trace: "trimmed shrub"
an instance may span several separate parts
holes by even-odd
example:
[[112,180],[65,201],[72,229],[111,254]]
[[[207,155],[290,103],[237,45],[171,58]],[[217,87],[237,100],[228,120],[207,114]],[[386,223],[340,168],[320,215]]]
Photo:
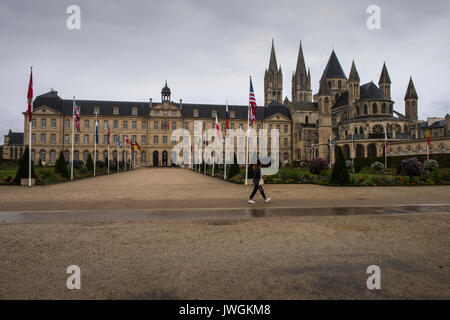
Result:
[[55,164],[55,169],[54,167],[55,173],[59,173],[62,177],[67,178],[69,177],[69,175],[63,152],[61,150],[58,158]]
[[433,159],[428,159],[430,160],[425,160],[423,164],[423,169],[426,170],[430,172],[434,170],[439,168],[439,165],[437,161]]
[[333,167],[330,183],[334,185],[338,185],[341,186],[350,184],[350,176],[347,167],[346,161],[341,147],[338,146],[336,149],[336,159],[335,163]]
[[374,162],[371,166],[372,169],[376,171],[382,171],[380,170],[384,169],[384,164],[380,162],[376,161],[377,162]]
[[87,170],[92,171],[94,167],[94,165],[92,157],[90,153],[89,154],[86,162],[86,166]]
[[400,169],[401,173],[410,176],[408,177],[418,176],[422,175],[423,171],[423,168],[421,164],[416,157],[407,159],[401,161]]
[[[16,173],[16,175],[14,179],[14,183],[20,185],[21,179],[24,178],[28,178],[29,176],[29,150],[27,145],[19,164],[19,167]],[[34,168],[34,164],[32,160],[31,167],[31,174],[32,178],[35,178]]]
[[308,162],[309,171],[314,174],[320,174],[321,172],[329,169],[328,161],[322,158],[313,158]]
[[240,173],[240,169],[238,164],[237,161],[236,155],[234,155],[234,161],[229,168],[228,173],[228,178],[232,178],[238,174]]

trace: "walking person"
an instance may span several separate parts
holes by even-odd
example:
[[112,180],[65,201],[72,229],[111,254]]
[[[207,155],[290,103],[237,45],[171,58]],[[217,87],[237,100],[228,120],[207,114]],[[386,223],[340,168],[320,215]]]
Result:
[[261,194],[265,201],[265,202],[269,202],[272,198],[266,198],[263,187],[262,187],[264,183],[261,172],[261,168],[262,166],[260,161],[258,160],[256,165],[253,165],[254,174],[253,181],[254,188],[249,198],[248,202],[254,204],[255,202],[253,198],[258,190],[259,190]]

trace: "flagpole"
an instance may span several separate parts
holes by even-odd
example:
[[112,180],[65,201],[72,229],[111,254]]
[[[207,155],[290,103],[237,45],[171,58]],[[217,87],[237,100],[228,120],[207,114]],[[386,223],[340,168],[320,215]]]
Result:
[[117,173],[119,173],[119,148],[120,134],[118,130],[117,138],[118,142],[117,140],[117,154],[116,159],[117,169]]
[[[34,105],[34,103],[32,98],[31,96],[31,101],[28,101],[28,103],[31,103],[31,110],[32,111],[28,112],[29,128],[29,164],[28,173],[29,177],[28,181],[28,185],[31,189],[31,172],[32,172],[31,168],[32,160],[31,162],[32,144],[31,140],[32,134],[32,119],[31,115]],[[30,79],[32,76],[32,66],[30,66],[31,74]]]
[[351,152],[352,152],[351,156],[352,160],[352,167],[353,173],[355,173],[354,170],[355,170],[354,167],[354,134],[352,134],[352,148]]
[[110,146],[108,142],[108,154],[107,158],[108,162],[108,174],[110,174],[110,162],[109,164],[110,160]]
[[385,130],[385,170],[387,170],[387,133]]
[[[249,184],[248,183],[248,137],[249,123],[250,105],[250,100],[249,102],[247,112],[247,127],[246,138],[246,142],[245,161],[245,185]],[[250,80],[251,82],[251,78],[250,76]]]
[[228,116],[228,99],[226,102],[226,119],[224,140],[223,144],[224,164],[224,180],[226,180],[226,170],[227,166],[226,161],[226,146],[227,128],[227,124],[229,123]]
[[330,158],[329,156],[330,164],[330,169],[332,166],[332,137],[330,136],[329,144],[330,150]]
[[72,132],[71,145],[72,143],[71,150],[71,180],[73,180],[73,164],[74,146],[74,131],[75,123],[74,125],[75,117],[74,111],[75,103],[75,96],[73,96],[73,105],[72,110],[73,108],[72,123]]
[[96,149],[98,136],[98,125],[97,112],[95,112],[96,116],[95,125],[95,132],[94,149],[94,178],[96,175],[96,169],[97,153]]
[[[207,132],[205,132],[205,137],[204,146],[205,144],[204,151],[204,174],[206,174],[206,150],[207,142],[206,140],[207,136]],[[206,130],[208,130],[207,127]]]
[[127,135],[125,131],[124,137],[125,139],[124,138],[125,145],[124,149],[125,153],[124,162],[124,170],[126,173],[127,163],[127,144],[126,139],[127,141]]

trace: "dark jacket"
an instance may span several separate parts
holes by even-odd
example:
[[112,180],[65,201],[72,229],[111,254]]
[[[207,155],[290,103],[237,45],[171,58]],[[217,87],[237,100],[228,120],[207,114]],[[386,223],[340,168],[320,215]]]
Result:
[[259,180],[261,177],[261,169],[259,168],[254,171],[253,184],[259,184]]

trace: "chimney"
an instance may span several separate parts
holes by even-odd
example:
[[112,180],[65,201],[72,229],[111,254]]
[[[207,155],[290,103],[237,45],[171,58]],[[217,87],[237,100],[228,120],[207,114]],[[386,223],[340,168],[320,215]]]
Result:
[[150,108],[152,108],[152,98],[149,99],[150,104]]
[[180,112],[182,109],[182,99],[180,99]]

